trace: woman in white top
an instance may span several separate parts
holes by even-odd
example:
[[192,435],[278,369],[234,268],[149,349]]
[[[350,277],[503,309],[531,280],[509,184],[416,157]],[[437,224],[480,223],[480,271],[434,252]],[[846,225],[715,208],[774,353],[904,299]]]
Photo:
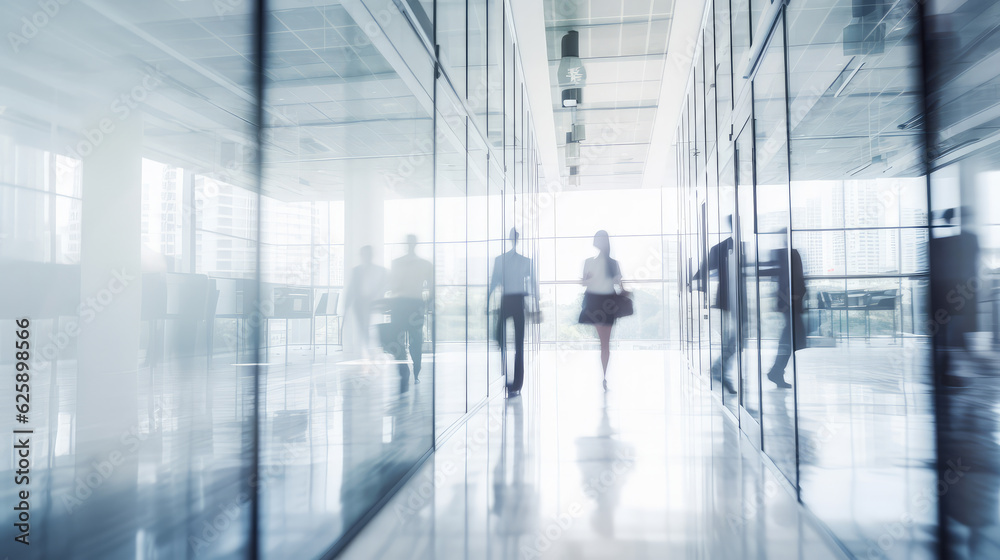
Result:
[[610,242],[608,232],[601,230],[595,234],[593,243],[600,253],[596,256],[585,261],[582,283],[586,288],[579,323],[584,324],[594,324],[600,340],[601,358],[604,375],[604,388],[607,389],[606,375],[610,356],[610,339],[612,328],[619,311],[619,303],[615,285],[621,287],[622,278],[619,263],[610,257]]

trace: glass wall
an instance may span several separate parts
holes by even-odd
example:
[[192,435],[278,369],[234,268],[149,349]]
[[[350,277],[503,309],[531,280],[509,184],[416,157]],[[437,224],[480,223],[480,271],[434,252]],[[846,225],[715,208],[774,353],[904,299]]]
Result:
[[[926,329],[933,257],[929,226],[920,59],[921,21],[915,2],[879,2],[796,0],[789,2],[715,1],[709,8],[689,78],[688,95],[676,135],[678,220],[684,237],[680,262],[688,267],[680,322],[692,370],[703,378],[746,436],[765,453],[787,484],[851,553],[860,557],[929,558],[936,555],[937,482],[934,382],[930,349],[933,335]],[[704,87],[705,77],[714,74],[714,88]]]
[[[495,338],[496,298],[487,293],[494,258],[507,248],[507,231],[518,226],[524,254],[537,259],[537,221],[525,202],[538,193],[537,155],[530,109],[519,74],[521,61],[502,2],[387,1],[269,3],[221,2],[71,3],[3,7],[10,20],[27,22],[0,57],[5,90],[0,108],[0,308],[5,326],[0,364],[15,373],[25,406],[5,412],[1,440],[11,447],[14,428],[31,437],[31,548],[17,558],[318,558],[338,549],[468,414],[503,392],[504,375]],[[0,468],[12,480],[19,463],[13,455]],[[12,504],[18,488],[6,484],[0,492]],[[0,520],[12,527],[18,512],[9,510]]]
[[1000,11],[994,1],[964,0],[949,7],[935,2],[927,7],[923,48],[928,57],[927,84],[930,168],[931,238],[930,245],[931,289],[929,309],[917,328],[933,339],[938,400],[938,442],[937,477],[948,490],[941,494],[943,556],[954,559],[986,558],[997,554],[996,532],[1000,526],[998,473],[1000,469],[998,395],[989,382],[996,377],[1000,342],[1000,206],[998,183],[1000,176],[1000,152],[997,148],[999,104],[995,92],[1000,79],[995,61],[1000,51],[996,40]]

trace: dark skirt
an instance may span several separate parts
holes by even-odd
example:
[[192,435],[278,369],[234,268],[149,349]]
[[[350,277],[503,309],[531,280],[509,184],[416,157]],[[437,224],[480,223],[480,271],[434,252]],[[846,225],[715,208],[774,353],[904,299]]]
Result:
[[583,301],[582,308],[578,321],[581,324],[608,325],[613,325],[617,316],[619,305],[616,294],[601,294],[585,293]]

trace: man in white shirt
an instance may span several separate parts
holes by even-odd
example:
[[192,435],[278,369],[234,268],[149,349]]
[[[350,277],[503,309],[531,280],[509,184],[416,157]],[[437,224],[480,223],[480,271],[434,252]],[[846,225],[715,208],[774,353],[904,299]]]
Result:
[[409,353],[413,363],[413,372],[415,383],[419,383],[419,375],[421,368],[424,316],[425,311],[424,290],[428,290],[429,296],[426,306],[433,306],[434,288],[434,269],[432,263],[416,255],[417,239],[415,235],[407,235],[408,253],[392,262],[390,275],[391,307],[391,323],[395,339],[391,348],[385,348],[394,354],[395,359],[399,361],[400,385],[401,393],[409,389],[409,366],[405,363],[407,341],[409,346]]
[[505,376],[507,370],[506,327],[508,318],[513,320],[515,333],[514,380],[507,385],[509,397],[518,396],[523,385],[524,358],[525,298],[530,295],[533,299],[533,311],[538,314],[538,292],[532,260],[516,252],[516,246],[519,235],[513,227],[510,232],[511,249],[495,258],[487,300],[498,286],[502,288],[502,294],[496,331],[497,341],[501,350],[501,362]]

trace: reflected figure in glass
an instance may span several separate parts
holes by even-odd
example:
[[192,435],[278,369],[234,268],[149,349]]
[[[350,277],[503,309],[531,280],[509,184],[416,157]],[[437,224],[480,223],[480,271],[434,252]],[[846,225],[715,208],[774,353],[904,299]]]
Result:
[[[931,285],[931,301],[934,312],[931,321],[936,350],[936,368],[947,380],[951,373],[951,354],[965,352],[967,335],[976,331],[977,299],[975,292],[978,281],[979,245],[977,237],[956,222],[956,209],[950,208],[942,213],[943,225],[935,229],[935,236],[930,243],[930,256],[936,270],[938,281]],[[964,218],[968,222],[969,210],[963,209]]]
[[387,272],[385,268],[373,263],[373,249],[370,245],[362,246],[359,252],[361,264],[353,268],[345,292],[345,313],[354,317],[358,333],[360,349],[363,356],[367,357],[369,345],[369,332],[371,324],[371,316],[375,302],[385,296]]
[[423,336],[426,309],[433,309],[434,285],[434,270],[433,263],[416,255],[417,237],[411,234],[407,236],[408,253],[392,262],[390,276],[390,288],[392,299],[390,305],[392,340],[391,346],[385,349],[397,359],[400,378],[400,392],[408,391],[410,370],[406,360],[406,350],[408,345],[410,357],[412,361],[414,382],[420,384],[419,375],[421,371]]
[[711,374],[714,381],[721,382],[726,390],[731,394],[736,394],[735,383],[726,375],[736,351],[736,329],[731,327],[737,324],[736,308],[732,305],[731,291],[734,287],[731,281],[731,273],[734,269],[732,261],[735,257],[732,233],[732,224],[733,218],[731,214],[726,217],[727,229],[723,234],[728,236],[711,248],[707,259],[691,279],[700,291],[707,291],[709,284],[709,278],[714,274],[717,278],[717,290],[710,305],[725,315],[726,322],[731,328],[727,328],[721,353],[711,367]]
[[[801,256],[796,249],[791,249],[790,256],[787,247],[772,250],[771,257],[772,261],[770,267],[761,266],[761,276],[774,276],[777,287],[774,300],[774,309],[784,317],[784,325],[778,339],[778,348],[775,360],[766,377],[779,388],[787,389],[793,387],[785,379],[786,368],[793,352],[805,347],[805,338],[806,332],[802,312],[802,302],[806,293]],[[787,229],[782,229],[781,234],[787,234]]]
[[996,334],[976,325],[981,311],[980,299],[990,298],[983,277],[990,274],[989,269],[981,269],[981,251],[979,237],[970,230],[976,221],[970,207],[944,209],[929,246],[936,279],[931,286],[932,315],[926,319],[935,342],[935,365],[938,377],[940,446],[938,463],[939,478],[948,485],[948,492],[940,494],[949,532],[948,551],[951,558],[993,558],[1000,554],[1000,547],[993,536],[1000,521],[1000,446],[996,437],[1000,429],[997,412],[1000,392],[995,382],[997,358],[995,340]]

